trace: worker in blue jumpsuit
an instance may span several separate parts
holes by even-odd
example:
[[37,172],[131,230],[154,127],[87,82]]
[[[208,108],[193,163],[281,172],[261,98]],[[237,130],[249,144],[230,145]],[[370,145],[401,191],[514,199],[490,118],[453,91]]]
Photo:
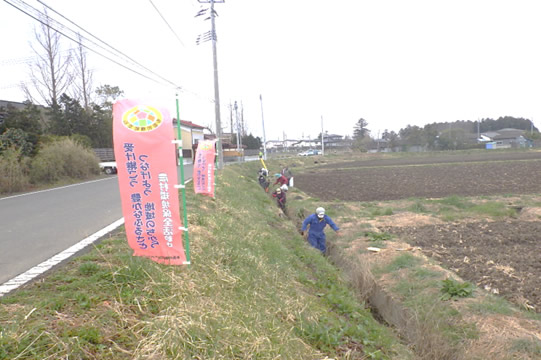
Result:
[[325,215],[325,209],[321,207],[318,207],[315,213],[307,217],[303,222],[301,230],[301,235],[307,230],[307,226],[309,225],[308,240],[311,246],[319,250],[325,255],[326,249],[326,238],[324,230],[327,224],[334,230],[337,232],[340,231],[338,227],[329,216]]

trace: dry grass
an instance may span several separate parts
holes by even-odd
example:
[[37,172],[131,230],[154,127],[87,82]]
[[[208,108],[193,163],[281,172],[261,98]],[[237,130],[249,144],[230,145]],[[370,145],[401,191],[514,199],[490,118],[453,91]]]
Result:
[[354,259],[348,256],[336,246],[334,242],[328,244],[327,252],[330,259],[345,275],[349,282],[355,290],[361,301],[367,301],[369,297],[373,292],[376,285],[375,279],[371,272],[369,264],[363,259]]
[[449,323],[451,319],[447,317],[442,317],[441,303],[424,304],[417,308],[407,308],[394,298],[388,289],[382,287],[382,283],[373,276],[370,263],[363,257],[347,255],[332,243],[329,247],[329,256],[332,260],[346,275],[349,281],[354,287],[362,300],[372,304],[374,313],[380,313],[381,321],[387,321],[397,328],[398,332],[407,340],[419,360],[459,360],[463,359],[463,349],[459,346],[451,344],[449,337],[444,335],[444,331],[454,325]]
[[66,178],[77,179],[85,179],[99,174],[100,170],[98,164],[99,160],[93,152],[89,149],[85,148],[75,141],[71,139],[64,139],[44,145],[37,155],[32,161],[30,172],[31,181],[34,183],[52,183]]
[[20,151],[16,151],[12,149],[8,149],[0,153],[0,193],[11,193],[24,190],[29,184],[28,167],[28,162],[26,158],[21,156]]
[[397,355],[407,353],[392,333],[377,323],[359,303],[338,272],[327,260],[304,243],[293,224],[286,218],[279,217],[270,196],[262,191],[256,181],[240,175],[238,167],[228,167],[218,179],[216,200],[188,193],[189,221],[192,265],[188,267],[169,267],[132,256],[122,233],[105,240],[91,252],[74,260],[45,279],[0,301],[0,359],[52,359],[69,358],[104,359],[353,359],[408,359]]

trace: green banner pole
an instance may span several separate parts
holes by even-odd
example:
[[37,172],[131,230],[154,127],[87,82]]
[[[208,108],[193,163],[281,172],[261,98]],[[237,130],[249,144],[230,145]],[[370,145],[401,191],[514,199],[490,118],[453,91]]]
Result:
[[186,198],[186,193],[184,175],[184,163],[182,141],[181,129],[181,125],[179,113],[179,103],[178,94],[176,94],[176,101],[177,123],[177,128],[178,146],[177,151],[179,152],[180,168],[180,183],[182,191],[183,217],[183,224],[184,230],[183,234],[185,250],[186,254],[186,260],[189,265],[191,263],[190,256],[190,249],[188,227],[187,211]]

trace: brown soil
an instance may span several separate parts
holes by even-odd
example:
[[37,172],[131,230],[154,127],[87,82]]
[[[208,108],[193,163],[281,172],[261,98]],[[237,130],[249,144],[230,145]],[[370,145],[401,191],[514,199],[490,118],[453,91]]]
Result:
[[295,175],[295,185],[306,192],[316,194],[321,200],[376,201],[404,199],[412,197],[429,198],[439,198],[454,195],[468,196],[491,195],[516,193],[524,194],[541,192],[541,164],[540,153],[532,153],[537,156],[532,159],[496,161],[493,157],[485,162],[478,162],[479,155],[475,156],[476,162],[471,161],[467,156],[446,157],[446,163],[436,163],[430,158],[405,158],[403,164],[396,159],[375,161],[349,162],[347,168],[337,167],[341,164],[328,164],[306,173]]
[[[322,165],[311,172],[317,172],[317,176],[307,173],[295,175],[295,183],[300,189],[321,199],[351,201],[380,201],[415,197],[428,198],[440,198],[453,195],[465,196],[472,195],[525,194],[541,193],[541,152],[492,153],[488,152],[471,155],[440,155],[436,157],[418,156],[386,159],[377,154],[375,158],[366,156],[362,160]],[[435,259],[464,278],[493,293],[499,294],[520,305],[541,312],[541,224],[541,207],[517,208],[521,215],[519,219],[496,222],[471,219],[458,223],[448,223],[420,214],[402,213],[387,217],[380,217],[368,222],[380,230],[395,234],[412,246],[421,248],[425,254]]]
[[501,222],[490,222],[460,223],[407,227],[383,227],[379,229],[396,235],[413,246],[420,247],[426,255],[439,261],[443,266],[456,272],[460,277],[473,283],[479,287],[493,293],[498,294],[524,307],[535,307],[536,311],[541,311],[541,266],[539,234],[541,234],[541,222],[535,221],[508,220]]
[[[378,253],[366,254],[365,248],[370,245],[364,238],[350,243],[349,252],[358,254],[363,249],[365,260],[386,262],[405,251],[434,259],[446,269],[486,290],[479,298],[489,293],[500,295],[526,310],[541,312],[541,208],[540,204],[541,184],[541,152],[492,153],[488,152],[469,155],[428,157],[416,156],[401,159],[364,156],[362,160],[323,164],[295,177],[295,185],[310,195],[336,204],[336,200],[343,201],[353,213],[360,211],[363,203],[416,198],[441,198],[454,195],[463,196],[505,196],[506,201],[501,197],[496,200],[511,207],[521,195],[532,194],[528,207],[516,207],[517,217],[501,220],[472,218],[450,223],[433,216],[405,212],[363,220],[363,229],[392,233],[395,239],[386,243],[385,249]],[[470,350],[481,358],[504,359],[503,349],[510,350],[510,341],[527,338],[541,344],[541,328],[539,321],[529,320],[522,316],[493,315],[472,315],[471,319],[482,333],[479,339],[471,344]],[[346,233],[358,233],[359,225],[339,218],[335,219]],[[536,349],[531,357],[520,357],[533,360],[540,350]],[[478,202],[485,201],[478,198],[472,200]]]

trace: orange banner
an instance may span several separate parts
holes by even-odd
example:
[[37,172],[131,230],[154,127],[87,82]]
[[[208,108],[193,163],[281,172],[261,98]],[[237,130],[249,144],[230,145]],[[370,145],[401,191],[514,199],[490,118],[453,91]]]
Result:
[[207,140],[205,141],[200,141],[196,153],[193,169],[193,173],[194,189],[195,193],[201,193],[201,194],[213,197],[215,196],[214,191],[215,191],[214,182],[215,154],[215,146],[216,140]]
[[174,138],[174,130],[171,117],[166,109],[159,109],[143,103],[131,100],[116,101],[113,107],[113,119],[114,151],[117,165],[119,186],[126,233],[129,245],[134,251],[133,255],[147,257],[159,263],[174,265],[186,264],[186,255],[183,247],[178,192],[174,187],[178,182],[175,145],[171,142]]

